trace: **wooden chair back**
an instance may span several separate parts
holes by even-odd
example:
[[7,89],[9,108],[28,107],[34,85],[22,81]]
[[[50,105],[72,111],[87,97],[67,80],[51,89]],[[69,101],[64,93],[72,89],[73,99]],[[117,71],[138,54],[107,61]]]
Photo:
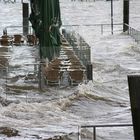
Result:
[[27,37],[27,44],[32,46],[37,44],[37,39],[35,35],[28,34]]
[[81,70],[73,70],[75,71],[70,71],[69,74],[72,81],[81,82],[83,81],[83,71]]
[[8,38],[1,38],[0,40],[0,44],[3,46],[9,46],[10,42],[9,44]]
[[59,81],[60,79],[60,74],[58,70],[55,70],[51,69],[53,70],[48,70],[47,73],[46,77],[48,81]]
[[20,45],[22,41],[21,38],[22,40],[22,35],[18,34],[15,34],[14,37],[13,44],[16,45]]

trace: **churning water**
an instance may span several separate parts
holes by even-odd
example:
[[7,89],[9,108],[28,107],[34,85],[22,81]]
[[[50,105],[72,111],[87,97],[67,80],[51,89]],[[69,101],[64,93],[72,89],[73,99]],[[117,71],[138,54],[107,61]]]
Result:
[[[45,139],[58,135],[65,135],[78,132],[78,126],[83,125],[106,124],[132,123],[131,113],[128,90],[127,75],[132,74],[139,74],[140,67],[139,56],[140,51],[139,47],[132,38],[121,31],[120,27],[116,27],[116,33],[114,30],[114,35],[110,35],[110,28],[105,28],[103,33],[101,36],[100,28],[93,26],[83,26],[86,24],[93,24],[110,23],[110,2],[105,1],[75,2],[61,0],[61,10],[63,25],[68,25],[77,24],[81,26],[75,27],[69,26],[70,29],[73,29],[79,33],[91,47],[91,59],[93,66],[93,81],[86,84],[81,84],[76,87],[59,88],[57,87],[47,88],[45,92],[39,93],[35,84],[32,84],[27,83],[33,87],[28,90],[19,89],[6,95],[4,91],[3,80],[1,80],[1,86],[0,88],[2,97],[14,102],[6,106],[0,105],[0,127],[5,126],[14,128],[19,131],[19,136],[12,138],[8,138],[3,135],[0,135],[0,139],[26,140]],[[12,69],[9,73],[8,77],[14,77],[17,75],[21,75],[15,80],[8,83],[15,86],[27,86],[22,77],[28,70],[32,71],[34,69],[30,64],[27,68],[25,64],[30,63],[34,63],[34,57],[35,48],[24,46],[14,46],[9,48],[9,56],[10,54],[9,62]],[[14,4],[0,2],[0,6],[0,30],[2,35],[2,29],[7,26],[16,25],[14,26],[22,25],[22,5],[18,2]],[[114,140],[118,139],[125,140],[133,140],[133,132],[132,127],[126,127],[124,128],[102,128],[97,131],[97,138],[100,140]],[[122,23],[122,1],[120,0],[114,2],[114,23]],[[133,0],[131,3],[131,23],[133,27],[138,21],[138,14],[134,12],[140,2]],[[92,136],[92,130],[87,130],[83,130],[84,139],[90,139]],[[72,139],[76,140],[77,136]],[[134,22],[133,17],[136,21]],[[139,28],[137,24],[137,28]]]

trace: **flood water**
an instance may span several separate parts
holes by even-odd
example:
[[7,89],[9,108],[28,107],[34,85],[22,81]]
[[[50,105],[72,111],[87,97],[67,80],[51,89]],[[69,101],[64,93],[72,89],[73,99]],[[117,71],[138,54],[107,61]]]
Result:
[[[6,106],[2,106],[0,103],[0,127],[5,126],[13,128],[19,131],[20,136],[8,138],[4,135],[0,135],[0,140],[32,140],[41,139],[41,140],[60,135],[77,134],[78,130],[78,126],[84,125],[119,124],[132,124],[131,110],[130,105],[128,89],[127,76],[133,74],[139,74],[140,67],[139,54],[140,51],[139,46],[131,37],[124,33],[123,34],[120,26],[114,27],[114,34],[111,36],[110,27],[104,27],[104,31],[102,35],[100,26],[86,26],[84,25],[95,24],[110,23],[110,2],[102,1],[79,2],[79,1],[72,2],[69,0],[61,0],[60,2],[63,25],[75,25],[73,24],[81,25],[76,27],[70,26],[64,27],[69,30],[73,30],[80,34],[91,47],[91,61],[93,65],[93,80],[84,85],[84,83],[74,87],[68,87],[64,88],[58,87],[48,87],[42,92],[38,92],[38,83],[25,82],[23,76],[30,72],[34,71],[33,65],[26,65],[29,64],[36,63],[37,48],[30,47],[25,45],[9,47],[9,51],[6,54],[10,56],[9,61],[9,71],[7,76],[13,80],[7,80],[10,90],[5,91],[5,78],[1,78],[0,96],[6,99],[14,102]],[[7,26],[12,26],[10,25],[18,26],[22,25],[22,5],[18,2],[14,4],[1,2],[0,5],[0,28],[0,34],[2,34],[3,29]],[[124,127],[119,128],[101,128],[97,130],[97,140],[114,140],[118,139],[125,140],[132,140],[134,139],[132,127]],[[131,11],[130,14],[130,25],[135,26],[138,30],[140,25],[136,24],[139,20],[136,10],[140,4],[139,0],[134,0],[130,2]],[[120,0],[114,2],[114,23],[122,23],[122,1]],[[91,139],[92,135],[92,129],[82,130],[83,136],[83,140]],[[21,29],[8,29],[8,33],[13,34],[20,31]],[[78,138],[71,135],[71,139],[75,140]]]

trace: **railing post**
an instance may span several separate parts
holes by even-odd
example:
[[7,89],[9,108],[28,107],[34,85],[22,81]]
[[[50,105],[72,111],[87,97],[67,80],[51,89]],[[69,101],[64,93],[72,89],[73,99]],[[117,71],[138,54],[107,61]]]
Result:
[[111,0],[111,33],[113,36],[113,0]]
[[131,33],[131,37],[133,33],[133,31],[131,27],[130,27]]
[[130,98],[131,108],[132,116],[133,126],[135,138],[135,140],[140,140],[140,76],[138,75],[129,75],[128,78],[129,92]]
[[81,140],[80,133],[80,126],[78,126],[78,140]]
[[27,3],[22,3],[23,17],[23,35],[27,35],[28,34],[29,20],[28,22],[29,12],[29,4]]
[[88,80],[92,80],[93,82],[93,69],[92,64],[87,64],[86,68],[87,74],[87,78]]
[[128,35],[131,35],[131,27],[129,25],[128,30]]
[[137,31],[135,29],[135,40],[137,43]]
[[136,42],[138,42],[138,31],[136,29]]
[[137,30],[137,44],[139,39],[138,37],[138,33],[139,34]]
[[39,90],[42,91],[42,61],[41,59],[39,66],[38,70],[39,68],[38,72],[39,70],[38,75],[39,79],[38,86]]
[[103,36],[103,24],[101,24],[101,33]]
[[96,140],[96,127],[94,125],[93,130],[93,140]]
[[131,36],[133,36],[133,28],[131,28]]
[[129,0],[123,0],[123,32],[127,31],[128,30],[128,26],[126,24],[130,25],[129,24]]
[[140,40],[140,31],[138,31],[138,44]]

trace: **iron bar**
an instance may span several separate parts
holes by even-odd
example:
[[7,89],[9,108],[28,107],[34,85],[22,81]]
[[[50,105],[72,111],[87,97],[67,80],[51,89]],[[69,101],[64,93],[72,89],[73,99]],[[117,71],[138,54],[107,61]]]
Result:
[[103,34],[103,24],[101,24],[101,34]]
[[[85,125],[80,127],[83,128],[93,128],[93,140],[96,140],[96,128],[100,128],[111,127],[124,127],[133,126],[133,124],[105,124],[103,125]],[[79,133],[79,129],[78,127],[78,131]]]
[[124,25],[128,27],[128,34],[133,38],[134,38],[137,43],[139,43],[140,37],[139,39],[140,35],[140,31],[135,29],[131,27],[127,24]]
[[87,125],[81,126],[81,128],[85,128],[96,127],[120,127],[133,126],[133,124],[107,124],[105,125]]
[[127,31],[129,29],[128,26],[125,25],[128,24],[129,26],[129,0],[123,0],[123,32]]
[[113,36],[113,0],[111,0],[111,32]]
[[96,127],[93,127],[93,140],[96,140]]

